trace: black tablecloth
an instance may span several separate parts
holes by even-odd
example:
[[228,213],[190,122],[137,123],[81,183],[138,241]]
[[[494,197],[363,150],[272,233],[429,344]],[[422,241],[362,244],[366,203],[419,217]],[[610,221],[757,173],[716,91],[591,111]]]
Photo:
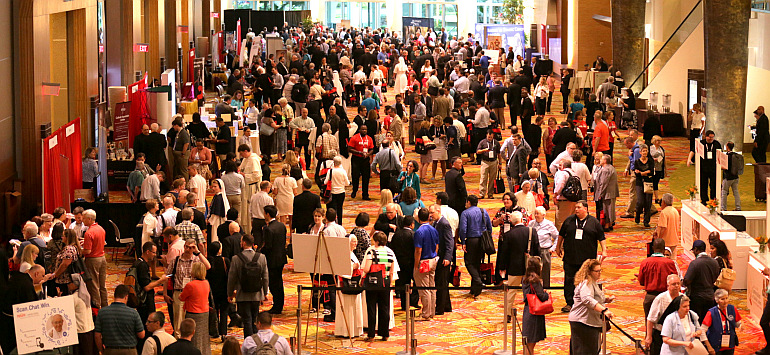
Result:
[[661,123],[663,131],[663,136],[687,136],[685,132],[683,116],[678,113],[655,113]]
[[108,189],[111,191],[125,191],[127,184],[129,174],[136,169],[136,163],[132,160],[107,160],[107,169]]
[[133,238],[136,233],[136,225],[141,221],[142,217],[147,211],[144,204],[124,203],[105,203],[73,202],[71,205],[71,210],[79,206],[85,209],[93,209],[96,213],[96,222],[105,229],[106,235],[106,241],[109,246],[118,246],[116,234],[110,220],[115,223],[119,230],[122,238]]

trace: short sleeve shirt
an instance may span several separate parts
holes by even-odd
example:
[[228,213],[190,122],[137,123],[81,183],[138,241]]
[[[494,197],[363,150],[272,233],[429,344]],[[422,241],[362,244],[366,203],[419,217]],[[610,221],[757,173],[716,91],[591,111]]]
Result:
[[675,246],[679,244],[679,230],[680,226],[679,221],[679,212],[672,206],[665,207],[658,218],[658,226],[665,227],[664,233],[660,236],[665,242],[666,246]]
[[439,240],[439,235],[437,230],[429,224],[423,224],[415,231],[414,238],[414,244],[415,248],[422,248],[420,260],[431,259],[436,257],[437,255],[436,251]]
[[96,318],[94,331],[102,334],[103,343],[105,347],[135,347],[137,343],[136,333],[142,332],[144,329],[141,319],[138,313],[135,309],[127,307],[125,303],[113,302],[110,306],[102,308]]
[[[564,253],[563,262],[575,265],[580,265],[586,260],[596,258],[598,246],[598,242],[605,240],[605,236],[602,228],[598,220],[592,216],[588,216],[585,220],[579,221],[576,215],[570,215],[564,222],[561,227],[559,235],[564,239],[563,245],[564,249]],[[582,236],[578,236],[577,229],[582,229]]]

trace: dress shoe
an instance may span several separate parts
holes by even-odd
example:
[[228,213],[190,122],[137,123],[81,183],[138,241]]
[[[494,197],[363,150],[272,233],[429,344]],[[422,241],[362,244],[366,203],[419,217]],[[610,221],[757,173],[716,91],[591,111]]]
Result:
[[279,310],[276,310],[270,309],[268,312],[271,314],[275,315],[280,314],[283,312]]
[[561,310],[562,313],[569,313],[571,310],[572,306],[568,305],[564,306]]
[[351,197],[351,199],[354,199],[355,198],[357,193],[356,192],[352,192]]
[[331,314],[324,316],[323,319],[324,322],[335,322],[335,316]]
[[362,200],[366,201],[370,201],[372,199],[368,196],[364,196],[363,198],[362,196]]
[[644,223],[644,227],[649,228],[650,228],[650,223]]
[[635,215],[628,213],[626,213],[620,216],[622,218],[633,218],[634,216]]

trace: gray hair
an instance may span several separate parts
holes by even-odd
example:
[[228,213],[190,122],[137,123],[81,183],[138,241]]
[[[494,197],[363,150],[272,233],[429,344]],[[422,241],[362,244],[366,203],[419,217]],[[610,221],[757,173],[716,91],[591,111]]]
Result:
[[282,97],[278,99],[278,103],[281,104],[287,104],[288,102],[288,100],[284,97]]
[[331,127],[329,123],[324,123],[322,126],[322,132],[329,132],[331,129]]
[[511,215],[510,220],[511,218],[511,224],[515,225],[521,222],[523,216],[521,212],[519,211],[514,211]]
[[342,162],[342,157],[338,155],[333,158],[333,163],[335,167],[337,167],[341,166]]
[[33,222],[27,222],[24,227],[23,232],[25,239],[28,239],[34,237],[38,235],[39,231],[37,224]]
[[542,213],[544,216],[547,212],[545,208],[546,207],[541,206],[537,206],[535,209],[535,213]]
[[96,212],[92,209],[88,209],[83,212],[83,216],[84,218],[88,218],[94,220],[96,219]]
[[680,275],[675,274],[671,274],[667,276],[666,281],[667,285],[670,281],[671,282],[674,280],[679,281],[681,280],[679,276]]
[[673,198],[674,198],[673,194],[669,193],[665,193],[662,197],[662,202],[666,204],[668,206],[672,206],[673,202]]
[[721,298],[729,295],[729,293],[727,290],[720,288],[716,290],[715,289],[714,297],[715,301],[717,301]]
[[54,218],[52,214],[44,213],[39,217],[45,222],[49,222],[53,221]]
[[602,160],[607,164],[611,164],[612,160],[612,156],[608,154],[604,154],[602,157]]

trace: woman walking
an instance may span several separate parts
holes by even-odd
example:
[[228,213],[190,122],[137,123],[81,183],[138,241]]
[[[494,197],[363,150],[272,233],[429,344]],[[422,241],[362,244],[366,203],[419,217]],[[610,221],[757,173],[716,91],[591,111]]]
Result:
[[664,179],[666,174],[665,169],[665,160],[666,154],[665,149],[661,146],[662,138],[656,134],[651,140],[652,145],[650,147],[650,155],[654,162],[654,171],[652,179],[653,187],[653,194],[655,203],[660,204],[661,202],[659,195],[659,182]]
[[535,315],[531,313],[527,295],[534,294],[542,303],[549,299],[549,294],[544,291],[542,281],[540,277],[542,267],[539,255],[529,258],[527,267],[522,284],[522,292],[524,295],[524,306],[522,326],[522,336],[526,337],[529,354],[534,354],[534,349],[537,343],[546,338],[546,324],[545,315]]
[[598,354],[600,349],[599,342],[602,329],[605,325],[602,316],[613,318],[613,313],[605,304],[614,301],[614,296],[605,297],[604,293],[597,283],[601,275],[602,269],[601,263],[595,259],[589,259],[584,262],[575,277],[574,304],[569,314],[569,320],[571,333],[570,344],[570,354]]
[[193,345],[200,350],[202,355],[211,355],[208,312],[210,306],[209,301],[210,287],[208,281],[206,281],[206,268],[203,263],[197,262],[192,264],[191,272],[192,280],[185,285],[179,297],[180,301],[184,302],[185,317],[193,319],[196,325],[195,333],[192,339]]
[[653,191],[653,164],[649,157],[649,150],[646,144],[639,144],[640,158],[635,160],[634,165],[636,197],[637,195],[635,214],[635,223],[638,224],[640,220],[640,216],[643,212],[644,217],[643,221],[645,227],[650,227],[650,221],[652,201]]
[[694,349],[693,341],[698,338],[705,342],[706,339],[703,333],[699,328],[698,317],[695,312],[690,310],[690,298],[684,294],[679,297],[679,306],[678,311],[670,314],[665,318],[661,332],[663,343],[660,354],[663,355],[673,355],[671,354],[684,355],[688,354],[686,349]]
[[275,193],[275,203],[278,210],[278,217],[281,222],[290,224],[293,213],[293,205],[295,193],[298,186],[297,182],[293,177],[289,176],[292,167],[288,164],[283,164],[281,171],[282,175],[276,178],[273,184],[273,190]]
[[210,285],[213,298],[214,307],[218,321],[218,329],[213,330],[209,329],[212,335],[221,337],[223,343],[227,334],[227,319],[230,308],[227,295],[227,288],[228,272],[230,264],[229,260],[225,258],[221,255],[221,242],[212,242],[207,249],[208,255],[208,260],[211,265],[211,269],[207,272],[206,277]]

